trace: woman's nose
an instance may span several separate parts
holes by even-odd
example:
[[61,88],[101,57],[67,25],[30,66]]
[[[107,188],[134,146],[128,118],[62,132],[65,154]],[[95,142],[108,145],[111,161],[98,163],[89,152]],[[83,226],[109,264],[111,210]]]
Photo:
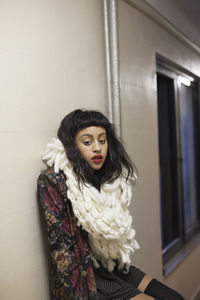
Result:
[[93,151],[96,152],[100,152],[101,150],[101,149],[100,145],[98,141],[95,141],[93,145]]

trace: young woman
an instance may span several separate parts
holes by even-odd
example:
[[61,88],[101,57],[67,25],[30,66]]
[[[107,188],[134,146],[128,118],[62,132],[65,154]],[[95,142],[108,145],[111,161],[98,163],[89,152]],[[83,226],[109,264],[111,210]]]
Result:
[[51,300],[83,299],[116,300],[127,300],[131,299],[142,300],[154,299],[179,300],[184,299],[178,293],[131,265],[130,254],[140,247],[135,239],[135,231],[132,227],[132,218],[129,212],[128,207],[131,200],[131,186],[137,178],[137,172],[135,167],[131,162],[121,142],[117,139],[113,127],[105,116],[98,111],[76,110],[68,114],[62,121],[58,133],[58,139],[54,139],[49,143],[42,159],[47,164],[47,169],[42,172],[38,179],[38,196],[46,222],[52,266],[51,273]]

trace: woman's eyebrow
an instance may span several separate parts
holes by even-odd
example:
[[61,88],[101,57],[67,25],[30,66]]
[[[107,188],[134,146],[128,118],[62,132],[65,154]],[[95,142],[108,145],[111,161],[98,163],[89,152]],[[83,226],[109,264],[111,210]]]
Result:
[[103,132],[98,135],[99,136],[106,135],[106,132]]
[[[86,136],[87,137],[93,138],[93,135],[91,134],[84,134],[80,136],[81,138]],[[106,132],[101,132],[103,133],[98,134],[98,138],[99,137],[103,135],[106,135]]]
[[92,139],[93,135],[89,134],[84,134],[80,136],[81,138],[85,136],[87,137],[91,137]]

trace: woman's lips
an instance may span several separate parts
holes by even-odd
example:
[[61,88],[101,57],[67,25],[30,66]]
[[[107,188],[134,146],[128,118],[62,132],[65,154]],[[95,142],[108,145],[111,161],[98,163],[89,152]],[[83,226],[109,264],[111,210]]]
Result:
[[97,155],[93,157],[92,160],[96,163],[100,163],[102,161],[103,157],[101,155]]

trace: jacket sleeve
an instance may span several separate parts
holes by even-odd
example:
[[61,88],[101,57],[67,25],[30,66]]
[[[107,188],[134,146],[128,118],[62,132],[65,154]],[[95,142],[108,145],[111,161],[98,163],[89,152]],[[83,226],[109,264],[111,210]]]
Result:
[[76,249],[77,248],[73,225],[73,217],[69,200],[67,200],[67,192],[59,182],[59,175],[55,174],[53,170],[47,169],[41,173],[38,179],[38,199],[41,207],[47,230],[48,241],[52,265],[51,280],[51,299],[54,300],[83,299],[87,299],[87,289],[84,285],[84,282],[80,275],[79,264],[77,260]]

